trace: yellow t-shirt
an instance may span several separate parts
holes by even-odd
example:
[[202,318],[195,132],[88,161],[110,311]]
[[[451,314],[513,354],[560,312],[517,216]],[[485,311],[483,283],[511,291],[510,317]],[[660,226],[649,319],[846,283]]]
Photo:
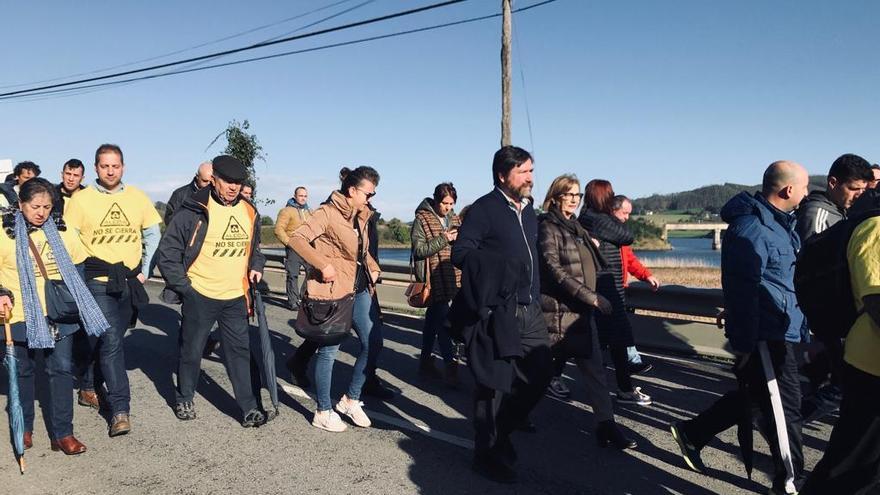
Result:
[[[880,294],[880,217],[873,217],[862,222],[855,230],[849,242],[847,256],[851,280],[851,285],[857,308],[860,312],[863,307],[863,296]],[[845,345],[845,361],[855,367],[869,374],[880,376],[880,327],[866,312],[858,318],[848,334]]]
[[128,269],[135,269],[141,261],[143,255],[142,238],[142,230],[160,223],[161,219],[152,202],[144,192],[130,185],[125,185],[123,192],[113,193],[104,193],[91,186],[81,190],[68,200],[64,217],[69,228],[78,230],[82,242],[88,255],[112,264],[123,262]]
[[[5,233],[0,233],[0,285],[13,293],[14,302],[10,324],[25,321],[22,303],[21,289],[16,260],[16,249],[15,240],[11,238]],[[53,254],[47,242],[43,230],[39,229],[31,233],[31,238],[45,266],[49,278],[53,280],[62,280]],[[82,263],[87,256],[86,252],[77,235],[71,230],[58,232],[74,264]],[[33,270],[37,286],[38,296],[42,306],[44,315],[46,314],[46,306],[44,286],[45,282],[31,251],[28,248],[28,253],[33,265]]]
[[248,287],[247,274],[255,217],[255,212],[244,201],[240,201],[234,206],[223,206],[211,197],[208,202],[208,225],[203,245],[199,254],[187,273],[194,289],[203,296],[218,300],[229,300],[244,296]]

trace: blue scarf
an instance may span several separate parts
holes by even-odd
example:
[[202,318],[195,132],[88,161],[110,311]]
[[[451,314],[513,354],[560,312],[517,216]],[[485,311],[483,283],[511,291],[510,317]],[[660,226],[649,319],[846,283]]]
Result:
[[[22,297],[20,302],[23,306],[27,331],[28,348],[54,348],[54,340],[50,334],[47,320],[38,296],[33,264],[29,252],[29,236],[27,223],[20,211],[16,211],[14,229],[16,244],[16,260]],[[63,243],[54,221],[51,217],[43,224],[42,228],[63,280],[74,298],[80,313],[80,318],[87,333],[97,337],[104,333],[111,326],[80,276]],[[51,283],[47,279],[44,283]]]

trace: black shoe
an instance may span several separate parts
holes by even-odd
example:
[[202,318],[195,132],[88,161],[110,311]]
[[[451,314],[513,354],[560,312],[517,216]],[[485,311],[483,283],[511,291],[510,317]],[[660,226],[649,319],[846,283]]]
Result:
[[265,418],[264,423],[267,423],[273,420],[278,417],[279,413],[279,411],[277,407],[272,407],[268,410],[264,412]]
[[305,390],[311,387],[311,382],[307,375],[307,370],[305,366],[300,366],[296,360],[294,355],[286,361],[286,366],[291,375],[291,383]]
[[643,361],[643,362],[636,364],[629,364],[629,375],[635,375],[647,373],[653,369],[653,365],[649,363]]
[[527,418],[521,424],[516,427],[517,431],[519,431],[532,434],[537,433],[537,428],[535,424]]
[[175,414],[178,419],[183,421],[196,419],[197,416],[195,411],[193,401],[189,401],[187,402],[179,403],[175,405]]
[[478,474],[486,478],[499,483],[512,484],[517,482],[517,475],[513,468],[492,455],[480,455],[475,457],[471,468]]
[[595,432],[597,443],[600,448],[605,448],[610,445],[621,450],[629,449],[633,449],[637,447],[637,443],[632,439],[625,436],[612,420],[603,421],[598,424]]
[[670,425],[671,433],[678,444],[682,455],[688,467],[693,470],[700,473],[705,472],[705,466],[702,461],[700,456],[699,449],[695,448],[689,440],[683,430],[682,423],[674,423]]
[[568,400],[571,394],[571,390],[566,386],[561,377],[553,377],[551,380],[546,392],[548,396],[562,400]]
[[509,437],[504,437],[496,440],[493,450],[500,460],[510,467],[512,468],[518,460],[518,455]]
[[368,377],[362,388],[362,394],[376,398],[383,401],[390,401],[396,396],[395,392],[374,375]]
[[220,346],[220,341],[213,338],[209,336],[206,342],[205,346],[203,350],[203,357],[206,358],[210,356],[218,350]]
[[245,414],[241,425],[246,428],[251,427],[258,427],[266,423],[266,418],[263,413],[258,409],[256,408],[249,411]]

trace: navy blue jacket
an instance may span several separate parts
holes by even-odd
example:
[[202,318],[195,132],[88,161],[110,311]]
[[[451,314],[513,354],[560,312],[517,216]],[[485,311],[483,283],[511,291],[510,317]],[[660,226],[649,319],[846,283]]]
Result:
[[537,233],[537,217],[530,202],[519,215],[514,211],[501,191],[496,188],[473,203],[468,209],[467,214],[452,249],[452,262],[458,269],[463,269],[465,259],[472,250],[483,250],[518,261],[521,269],[517,291],[517,303],[524,305],[540,301],[540,288],[538,264]]
[[794,266],[801,243],[795,230],[796,218],[774,207],[759,192],[752,196],[745,191],[730,200],[721,210],[721,218],[730,224],[723,239],[722,262],[722,283],[726,313],[726,334],[734,350],[743,353],[753,352],[757,341],[780,341],[797,342],[808,341],[805,319],[797,304],[794,287]]

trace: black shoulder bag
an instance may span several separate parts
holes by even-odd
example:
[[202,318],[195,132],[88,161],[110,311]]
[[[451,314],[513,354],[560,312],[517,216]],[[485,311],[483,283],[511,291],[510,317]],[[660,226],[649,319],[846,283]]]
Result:
[[52,322],[66,324],[78,323],[80,321],[79,310],[75,300],[63,280],[51,280],[48,276],[47,270],[37,249],[31,238],[28,235],[28,244],[39,269],[44,280],[44,290],[47,316]]

